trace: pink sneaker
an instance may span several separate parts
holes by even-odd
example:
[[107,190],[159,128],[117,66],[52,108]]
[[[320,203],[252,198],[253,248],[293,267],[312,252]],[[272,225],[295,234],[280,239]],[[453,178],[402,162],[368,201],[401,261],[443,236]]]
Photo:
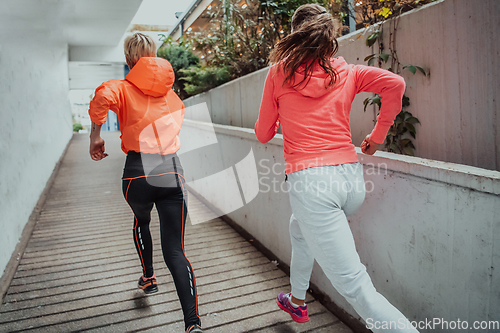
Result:
[[304,323],[309,321],[309,317],[307,313],[307,305],[303,306],[300,306],[296,308],[291,305],[290,300],[291,294],[279,293],[277,297],[276,301],[280,309],[290,314],[292,319],[296,322],[300,323]]

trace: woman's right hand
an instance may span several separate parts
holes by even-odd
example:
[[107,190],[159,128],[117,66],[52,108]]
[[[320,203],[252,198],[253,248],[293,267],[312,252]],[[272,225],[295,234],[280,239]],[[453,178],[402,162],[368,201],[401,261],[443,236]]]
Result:
[[373,155],[378,149],[380,145],[376,143],[371,140],[370,135],[367,135],[361,145],[361,151],[365,154],[369,155]]
[[104,140],[100,137],[93,139],[91,137],[90,144],[90,150],[89,150],[91,158],[95,161],[99,161],[108,156],[108,155],[105,151],[104,144],[105,144]]

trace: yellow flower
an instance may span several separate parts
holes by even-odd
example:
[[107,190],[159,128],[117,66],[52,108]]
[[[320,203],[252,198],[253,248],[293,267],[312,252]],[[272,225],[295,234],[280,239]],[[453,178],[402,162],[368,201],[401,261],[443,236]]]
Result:
[[379,15],[385,16],[383,17],[386,18],[390,15],[393,13],[392,12],[389,8],[385,7],[384,6],[380,12],[379,11]]

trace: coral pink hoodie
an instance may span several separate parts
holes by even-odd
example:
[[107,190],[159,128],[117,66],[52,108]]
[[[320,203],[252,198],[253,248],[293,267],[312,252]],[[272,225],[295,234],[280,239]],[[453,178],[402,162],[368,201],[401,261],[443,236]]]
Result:
[[[333,86],[325,88],[331,77],[317,64],[310,79],[295,89],[288,84],[283,87],[284,73],[277,64],[271,67],[266,80],[258,119],[255,125],[255,133],[260,142],[265,143],[274,138],[281,123],[283,132],[284,152],[287,174],[311,167],[343,164],[357,162],[357,154],[352,143],[349,122],[351,104],[356,94],[362,92],[373,92],[381,95],[382,107],[375,126],[371,134],[371,139],[377,143],[383,143],[390,127],[401,109],[405,83],[402,77],[391,72],[376,67],[348,64],[341,56],[331,60],[337,75],[337,80]],[[296,83],[303,79],[304,65],[296,73]]]

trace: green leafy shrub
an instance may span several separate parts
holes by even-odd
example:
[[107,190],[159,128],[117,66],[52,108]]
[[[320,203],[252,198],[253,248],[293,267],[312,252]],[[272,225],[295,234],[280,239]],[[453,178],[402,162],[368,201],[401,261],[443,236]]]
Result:
[[404,137],[408,132],[413,138],[416,138],[416,131],[415,124],[420,123],[418,119],[409,112],[404,110],[402,110],[397,116],[394,123],[391,127],[387,135],[385,145],[387,151],[407,155],[413,156],[416,148],[410,138]]
[[[218,5],[214,5],[203,14],[210,19],[208,25],[201,31],[186,32],[183,42],[190,45],[190,49],[194,48],[196,53],[200,55],[201,60],[204,65],[205,76],[215,76],[215,71],[210,68],[222,68],[218,76],[225,77],[226,70],[230,75],[230,80],[243,76],[267,66],[270,52],[276,43],[289,33],[291,29],[290,22],[294,12],[300,5],[308,3],[318,3],[324,6],[337,17],[341,1],[319,0],[321,1],[306,0],[269,1],[259,0],[246,0],[246,6],[241,6],[241,1],[235,0],[227,0]],[[202,92],[206,90],[195,88],[198,79],[194,78],[185,85],[189,85],[189,91]],[[203,87],[211,87],[211,84],[204,84]],[[225,80],[218,80],[218,82],[225,82]]]
[[[203,14],[204,18],[209,18],[208,23],[201,31],[187,31],[177,45],[170,39],[165,39],[163,44],[159,51],[158,56],[165,58],[173,63],[179,61],[179,66],[173,66],[178,77],[174,86],[175,91],[183,98],[188,97],[189,92],[204,92],[202,86],[196,88],[197,82],[201,82],[197,76],[208,77],[223,77],[223,73],[229,72],[231,80],[243,76],[267,66],[269,54],[276,43],[291,32],[291,19],[296,9],[305,3],[317,3],[325,7],[333,16],[341,21],[350,16],[354,16],[354,12],[349,12],[345,0],[246,0],[243,6],[241,0],[224,0],[213,3]],[[357,27],[365,27],[398,15],[404,12],[435,0],[366,0],[358,3],[355,8]],[[199,67],[198,71],[184,71],[194,76],[184,81],[181,69],[186,70],[192,66],[197,66],[194,62],[192,52],[199,56],[200,60],[204,67]],[[381,52],[372,56],[367,60],[371,64],[386,62],[389,56]],[[378,33],[370,38],[371,46],[377,39]],[[217,71],[210,68],[222,68],[220,75],[214,75]],[[203,85],[203,87],[213,87],[212,83]],[[225,80],[215,80],[214,82],[225,82]]]
[[[382,25],[373,31],[366,39],[366,46],[378,49],[378,53],[374,53],[365,57],[364,61],[367,61],[369,66],[377,66],[381,68],[385,65],[389,67],[386,69],[400,75],[402,70],[407,70],[413,74],[419,72],[427,77],[428,73],[424,68],[413,65],[403,65],[399,60],[395,43],[399,20],[401,13],[431,2],[435,0],[423,0],[419,1],[401,0],[397,1],[389,0],[381,0],[377,1],[369,0],[363,2],[363,5],[359,7],[363,14],[367,27],[371,23],[380,22],[392,18],[389,22],[388,27],[390,31],[389,36],[389,41],[386,43],[382,43],[384,26]],[[402,108],[400,112],[397,116],[386,137],[385,146],[387,151],[401,154],[414,156],[416,148],[412,140],[416,138],[416,130],[415,125],[420,123],[418,119],[405,109],[410,105],[410,100],[408,96],[404,95],[402,101]],[[364,100],[364,112],[368,105],[377,105],[379,110],[381,106],[381,99],[380,95],[377,94]]]
[[192,66],[187,69],[181,69],[180,71],[184,76],[180,79],[186,82],[184,86],[185,91],[191,95],[195,95],[207,91],[216,87],[230,80],[230,74],[229,70],[226,66],[222,67],[210,67],[204,66],[200,67],[196,66]]
[[75,132],[79,132],[77,131],[82,130],[84,129],[82,125],[79,123],[74,123],[73,126],[73,131]]
[[[410,99],[404,94],[402,101],[402,111],[397,115],[393,124],[389,130],[385,142],[385,149],[389,152],[413,156],[415,155],[415,147],[411,139],[406,136],[409,135],[414,139],[416,138],[416,130],[415,125],[421,122],[409,112],[404,109],[410,105]],[[364,110],[365,112],[368,105],[377,105],[379,110],[381,106],[381,99],[380,95],[376,94],[372,97],[364,99]]]
[[191,45],[182,39],[178,43],[173,42],[171,38],[164,39],[164,42],[157,52],[157,56],[168,60],[172,66],[175,74],[175,83],[174,81],[173,89],[181,99],[187,98],[190,94],[185,89],[183,80],[181,81],[184,76],[182,70],[190,68],[192,66],[199,66],[200,60],[198,56],[194,55],[191,49]]
[[[391,18],[396,17],[404,13],[435,1],[437,0],[363,0],[358,2],[355,8],[356,16],[356,25],[357,29],[363,28]],[[353,14],[346,11],[341,13],[342,16],[348,16]],[[344,5],[344,10],[346,9]]]

